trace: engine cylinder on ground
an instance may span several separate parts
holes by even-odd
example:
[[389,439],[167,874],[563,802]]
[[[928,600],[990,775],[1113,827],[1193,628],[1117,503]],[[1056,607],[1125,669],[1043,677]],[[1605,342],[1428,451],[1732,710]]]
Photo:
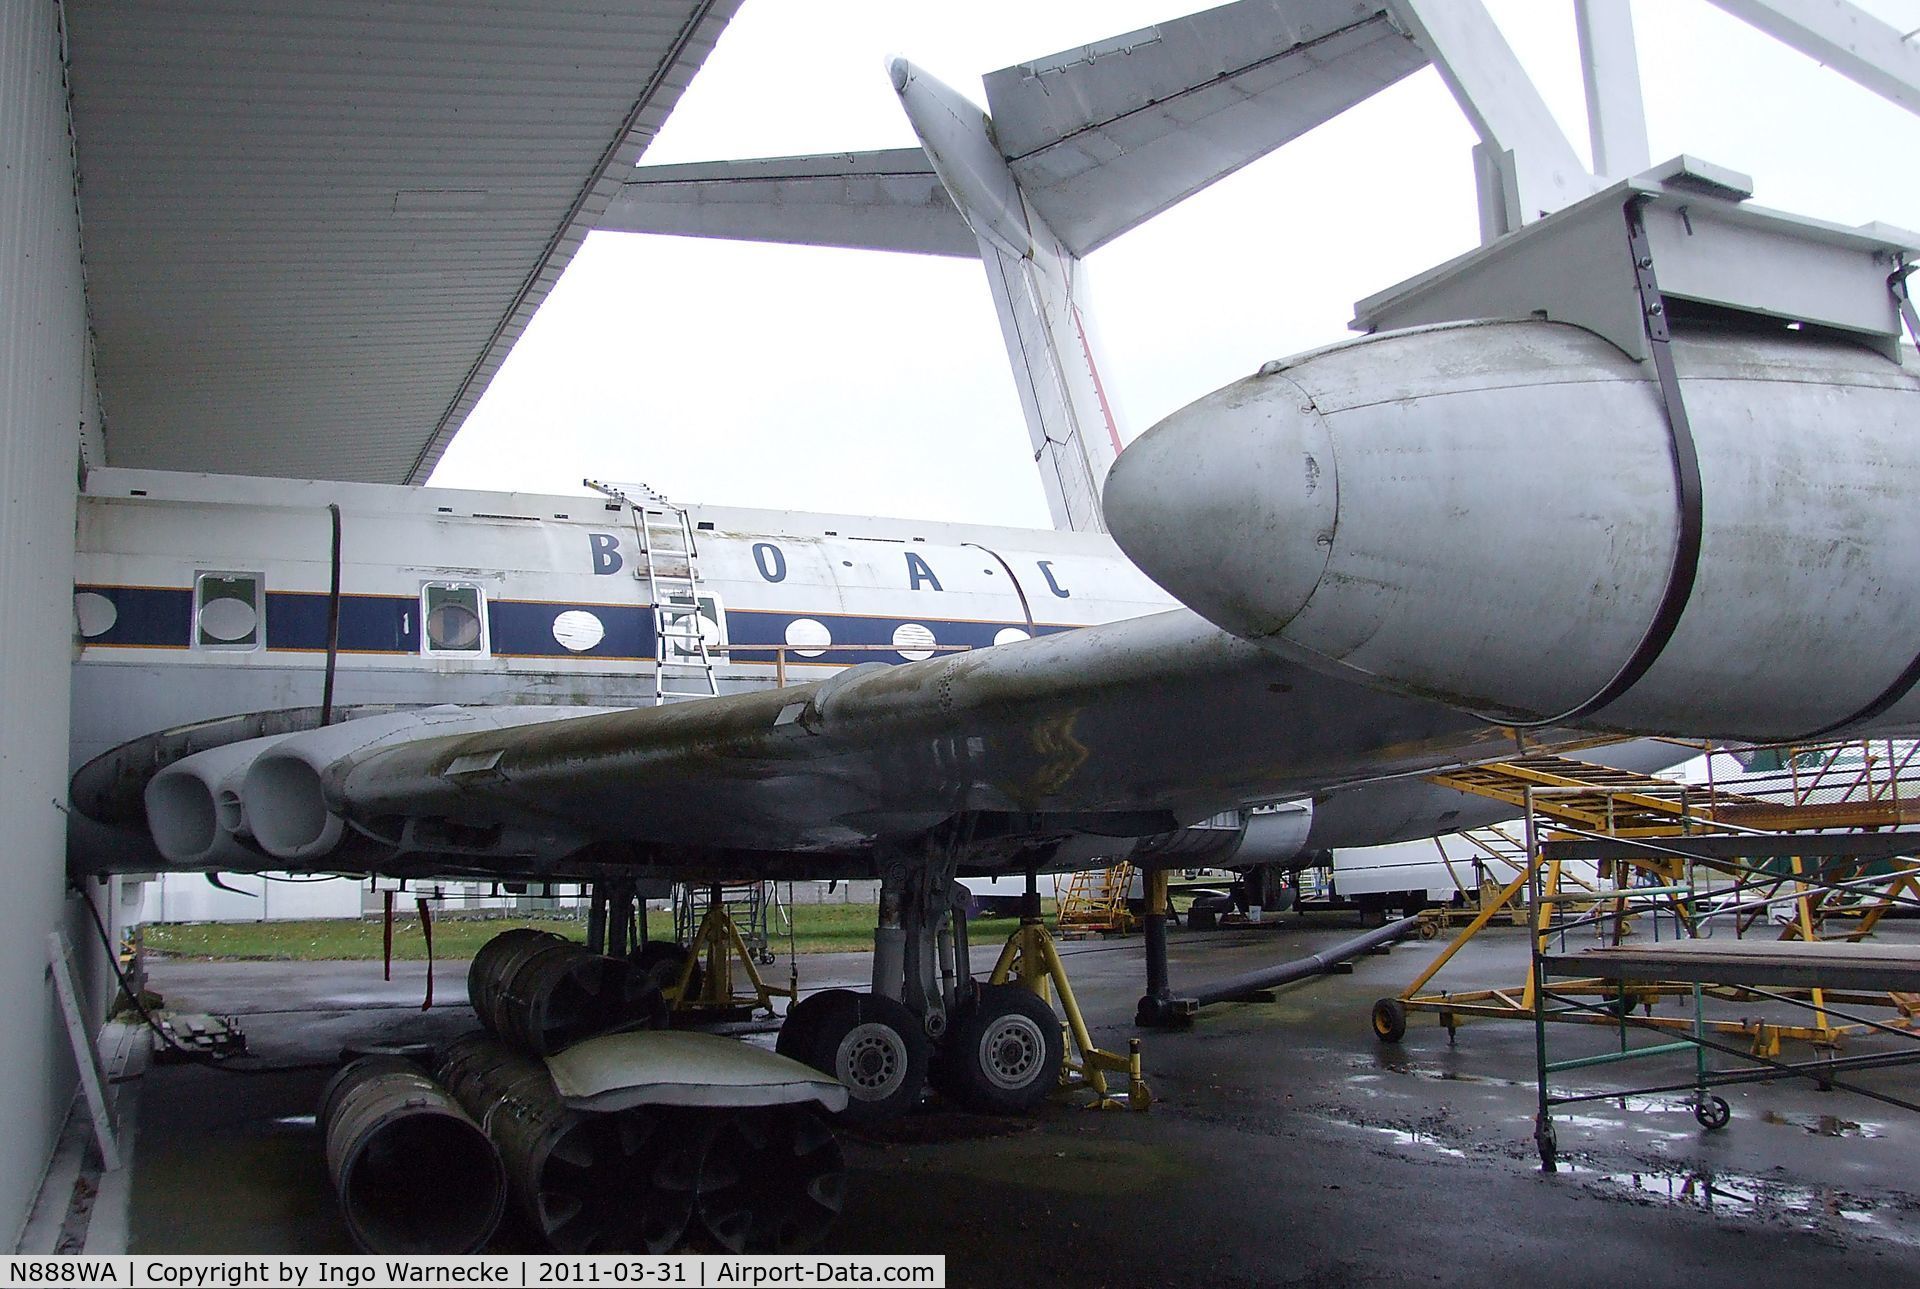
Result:
[[349,1232],[360,1249],[375,1253],[458,1254],[475,1252],[491,1238],[505,1209],[506,1177],[498,1150],[452,1096],[412,1063],[392,1056],[367,1056],[342,1068],[325,1087],[317,1120],[323,1138],[328,1167]]
[[837,1138],[817,1108],[796,1103],[709,1114],[701,1146],[695,1212],[704,1230],[731,1253],[799,1254],[814,1248],[830,1229],[845,1202],[846,1166]]
[[595,954],[579,944],[552,933],[524,928],[508,931],[488,942],[469,964],[468,996],[483,1027],[509,1045],[539,1056],[551,1055],[585,1038],[623,1028],[655,1028],[667,1023],[666,1004],[655,981],[633,961]]
[[457,1099],[480,1121],[504,1163],[515,1207],[545,1244],[560,1253],[664,1252],[680,1242],[692,1214],[697,1161],[683,1157],[701,1141],[684,1112],[647,1106],[615,1113],[588,1113],[570,1109],[560,1099],[544,1064],[481,1033],[454,1042],[443,1055],[437,1070]]

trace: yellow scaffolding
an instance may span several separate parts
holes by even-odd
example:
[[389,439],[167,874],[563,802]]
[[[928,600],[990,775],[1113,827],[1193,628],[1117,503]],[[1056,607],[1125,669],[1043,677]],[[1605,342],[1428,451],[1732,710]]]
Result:
[[1123,862],[1107,868],[1082,870],[1068,874],[1064,889],[1056,876],[1056,932],[1067,937],[1098,933],[1125,933],[1133,930],[1135,920],[1127,905],[1134,874],[1132,863]]
[[[1375,1003],[1372,1023],[1382,1040],[1397,1041],[1411,1012],[1432,1012],[1451,1033],[1467,1018],[1536,1019],[1534,976],[1510,988],[1430,991],[1429,987],[1463,946],[1503,912],[1530,925],[1538,954],[1572,917],[1601,943],[1620,944],[1644,915],[1670,915],[1679,934],[1697,937],[1707,921],[1726,916],[1740,935],[1776,908],[1791,911],[1779,939],[1862,939],[1894,904],[1920,902],[1920,865],[1905,857],[1879,861],[1809,862],[1795,854],[1784,867],[1760,868],[1740,860],[1701,860],[1660,853],[1659,839],[1707,834],[1773,836],[1798,830],[1883,827],[1920,814],[1920,770],[1913,745],[1881,741],[1783,749],[1777,775],[1742,775],[1738,794],[1709,781],[1691,786],[1549,755],[1431,775],[1433,782],[1530,809],[1537,834],[1517,849],[1508,833],[1481,848],[1510,875],[1502,884],[1485,883],[1475,915],[1447,947],[1399,994]],[[1593,978],[1562,981],[1556,994],[1597,998],[1603,1007],[1560,1009],[1549,1019],[1606,1025],[1640,1007],[1642,1026],[1741,1035],[1757,1055],[1776,1055],[1784,1039],[1804,1040],[1829,1050],[1862,1026],[1832,1023],[1826,1005],[1890,1006],[1910,1025],[1915,1001],[1895,995],[1802,989],[1814,1012],[1811,1025],[1779,1025],[1755,1019],[1702,1021],[1693,1016],[1653,1016],[1661,998],[1694,998],[1697,983],[1676,981],[1622,982]],[[1620,841],[1590,881],[1560,860],[1542,860],[1538,842],[1579,838]],[[1826,936],[1831,914],[1857,919],[1839,936]],[[1706,991],[1737,1000],[1750,994],[1733,986]],[[1530,906],[1526,891],[1537,878],[1540,899]]]

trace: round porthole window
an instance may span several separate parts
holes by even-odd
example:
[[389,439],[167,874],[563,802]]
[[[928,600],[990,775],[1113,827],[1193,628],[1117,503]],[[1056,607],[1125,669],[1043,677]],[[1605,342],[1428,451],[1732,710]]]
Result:
[[1001,628],[995,635],[993,641],[994,645],[1002,645],[1031,638],[1030,634],[1024,629],[1013,627]]
[[569,610],[559,614],[555,619],[552,628],[554,639],[563,647],[574,652],[582,652],[593,649],[603,640],[605,633],[604,625],[596,615],[586,610]]
[[934,633],[924,625],[913,623],[906,623],[895,629],[891,642],[903,658],[909,661],[923,660],[932,657],[937,640]]
[[480,638],[480,623],[477,614],[465,604],[444,601],[427,614],[426,625],[429,642],[434,649],[471,651],[478,649]]
[[112,600],[95,592],[83,591],[74,595],[74,608],[76,629],[81,638],[94,639],[104,634],[111,629],[117,620],[117,608]]
[[223,643],[236,643],[248,641],[253,637],[258,624],[258,613],[252,603],[235,597],[222,597],[207,600],[200,610],[199,627],[204,638]]
[[830,630],[825,624],[810,618],[800,618],[789,623],[785,631],[785,641],[800,657],[815,658],[822,656],[832,642]]

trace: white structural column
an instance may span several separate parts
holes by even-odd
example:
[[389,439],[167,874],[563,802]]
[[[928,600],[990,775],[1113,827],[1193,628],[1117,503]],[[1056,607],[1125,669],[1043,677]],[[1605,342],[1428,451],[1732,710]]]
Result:
[[1920,114],[1920,42],[1844,0],[1712,0],[1718,7],[1910,111]]
[[1481,172],[1482,228],[1485,241],[1590,195],[1599,189],[1480,0],[1388,0],[1395,15],[1426,52],[1482,142],[1475,158]]
[[1604,180],[1616,180],[1645,171],[1651,164],[1644,107],[1629,0],[1573,0],[1589,121],[1593,173]]
[[65,924],[83,963],[82,993],[90,1010],[99,1003],[98,978],[84,970],[96,935],[63,900],[72,622],[71,598],[77,470],[92,397],[73,166],[57,4],[0,3],[0,840],[0,1035],[0,1239],[17,1237],[75,1087],[75,1074],[45,956],[48,932]]

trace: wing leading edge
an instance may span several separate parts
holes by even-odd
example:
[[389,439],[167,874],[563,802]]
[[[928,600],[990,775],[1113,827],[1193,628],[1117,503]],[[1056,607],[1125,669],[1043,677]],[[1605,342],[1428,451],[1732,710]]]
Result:
[[1295,666],[1179,610],[923,662],[857,667],[812,685],[529,723],[492,721],[449,735],[424,726],[418,735],[368,744],[319,768],[304,797],[279,780],[275,797],[240,795],[256,836],[288,836],[259,813],[270,808],[300,815],[309,831],[344,837],[342,854],[302,854],[312,868],[395,868],[467,853],[469,868],[500,872],[516,857],[524,870],[570,872],[584,861],[686,868],[733,857],[779,855],[805,867],[927,837],[964,820],[972,841],[1004,862],[1055,851],[1070,839],[1160,835],[1249,801],[1308,795],[1321,788],[1510,753],[1505,733],[1442,706],[1387,695]]

